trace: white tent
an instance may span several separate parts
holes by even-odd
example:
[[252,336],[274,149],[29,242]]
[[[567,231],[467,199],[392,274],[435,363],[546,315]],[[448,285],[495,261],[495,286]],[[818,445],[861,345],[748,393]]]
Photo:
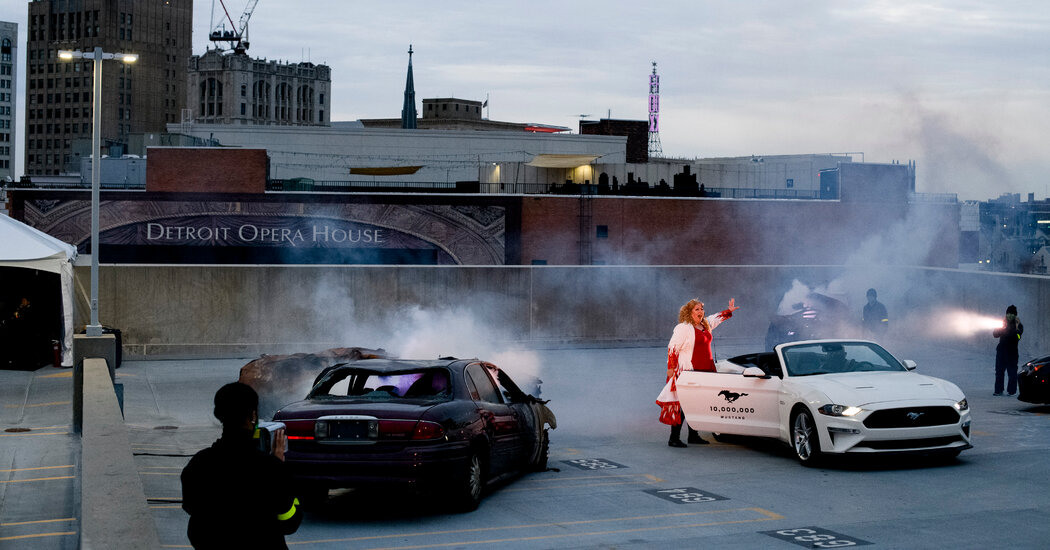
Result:
[[77,255],[75,247],[5,215],[0,215],[0,267],[11,267],[33,269],[60,274],[62,298],[61,296],[64,331],[62,345],[62,365],[69,367],[73,362],[72,346],[73,342],[73,263]]

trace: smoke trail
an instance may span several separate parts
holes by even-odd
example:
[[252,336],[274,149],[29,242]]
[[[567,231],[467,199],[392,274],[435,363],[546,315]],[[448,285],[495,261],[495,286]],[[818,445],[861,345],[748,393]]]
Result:
[[906,95],[904,99],[904,120],[911,121],[916,125],[910,130],[922,151],[920,156],[924,162],[926,176],[924,179],[929,192],[948,192],[959,193],[969,198],[994,197],[996,191],[1005,192],[1012,190],[1012,179],[1003,162],[997,158],[999,145],[997,137],[987,133],[987,129],[964,129],[958,118],[953,119],[946,112],[938,112],[929,108],[913,95]]
[[476,312],[469,308],[459,307],[440,309],[426,309],[417,305],[407,309],[398,317],[404,317],[408,321],[394,330],[390,348],[394,356],[413,359],[435,359],[439,357],[478,358],[492,363],[503,369],[527,392],[536,388],[534,380],[540,377],[540,362],[536,353],[528,350],[512,349],[512,334],[490,323],[484,323]]

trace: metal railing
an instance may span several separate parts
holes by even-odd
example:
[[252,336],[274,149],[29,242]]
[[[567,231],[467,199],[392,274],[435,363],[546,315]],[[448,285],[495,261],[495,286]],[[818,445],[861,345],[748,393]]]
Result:
[[819,191],[786,189],[700,188],[676,189],[667,184],[652,186],[646,183],[633,181],[623,185],[612,186],[588,183],[517,183],[443,182],[379,182],[363,180],[351,181],[329,181],[298,179],[283,180],[273,179],[267,181],[266,190],[274,192],[406,192],[510,194],[591,195],[670,197],[704,197],[784,199],[820,199]]
[[[502,194],[587,195],[753,199],[805,200],[837,199],[839,198],[822,196],[819,190],[740,188],[694,188],[678,189],[666,184],[651,185],[633,180],[623,185],[612,186],[586,183],[483,183],[475,181],[445,182],[346,180],[315,180],[304,178],[288,179],[268,179],[265,188],[267,192],[320,192],[339,193],[372,192]],[[90,190],[91,183],[71,179],[66,181],[36,181],[26,178],[20,181],[6,183],[5,189]],[[908,193],[908,202],[923,203],[953,203],[959,201],[955,193]],[[110,190],[145,190],[144,184],[116,181],[101,181],[100,188]]]
[[[28,181],[24,181],[7,182],[4,187],[9,190],[28,189],[63,190],[90,190],[92,186],[91,182],[85,182],[76,180],[66,181]],[[114,182],[100,181],[100,188],[112,190],[145,190],[145,184],[128,182]]]
[[912,192],[908,194],[908,201],[911,202],[938,203],[951,203],[958,202],[958,196],[954,193],[918,193]]

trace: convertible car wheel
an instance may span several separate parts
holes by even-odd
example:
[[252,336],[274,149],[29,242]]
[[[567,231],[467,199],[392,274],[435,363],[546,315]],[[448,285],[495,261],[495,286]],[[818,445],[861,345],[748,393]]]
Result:
[[484,472],[482,460],[477,452],[472,452],[463,470],[453,486],[454,496],[454,502],[458,511],[467,512],[476,509],[481,500],[484,481]]
[[819,438],[816,431],[816,427],[812,415],[806,410],[799,410],[792,419],[792,448],[797,460],[804,465],[810,466],[818,462],[820,455]]

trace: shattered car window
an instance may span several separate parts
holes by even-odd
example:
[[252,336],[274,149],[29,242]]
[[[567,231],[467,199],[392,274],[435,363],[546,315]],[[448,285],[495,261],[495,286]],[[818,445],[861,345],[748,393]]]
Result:
[[310,392],[308,398],[333,398],[358,397],[370,399],[385,400],[400,398],[408,399],[419,398],[451,398],[450,373],[442,367],[401,372],[380,372],[356,369],[337,369],[321,379]]

